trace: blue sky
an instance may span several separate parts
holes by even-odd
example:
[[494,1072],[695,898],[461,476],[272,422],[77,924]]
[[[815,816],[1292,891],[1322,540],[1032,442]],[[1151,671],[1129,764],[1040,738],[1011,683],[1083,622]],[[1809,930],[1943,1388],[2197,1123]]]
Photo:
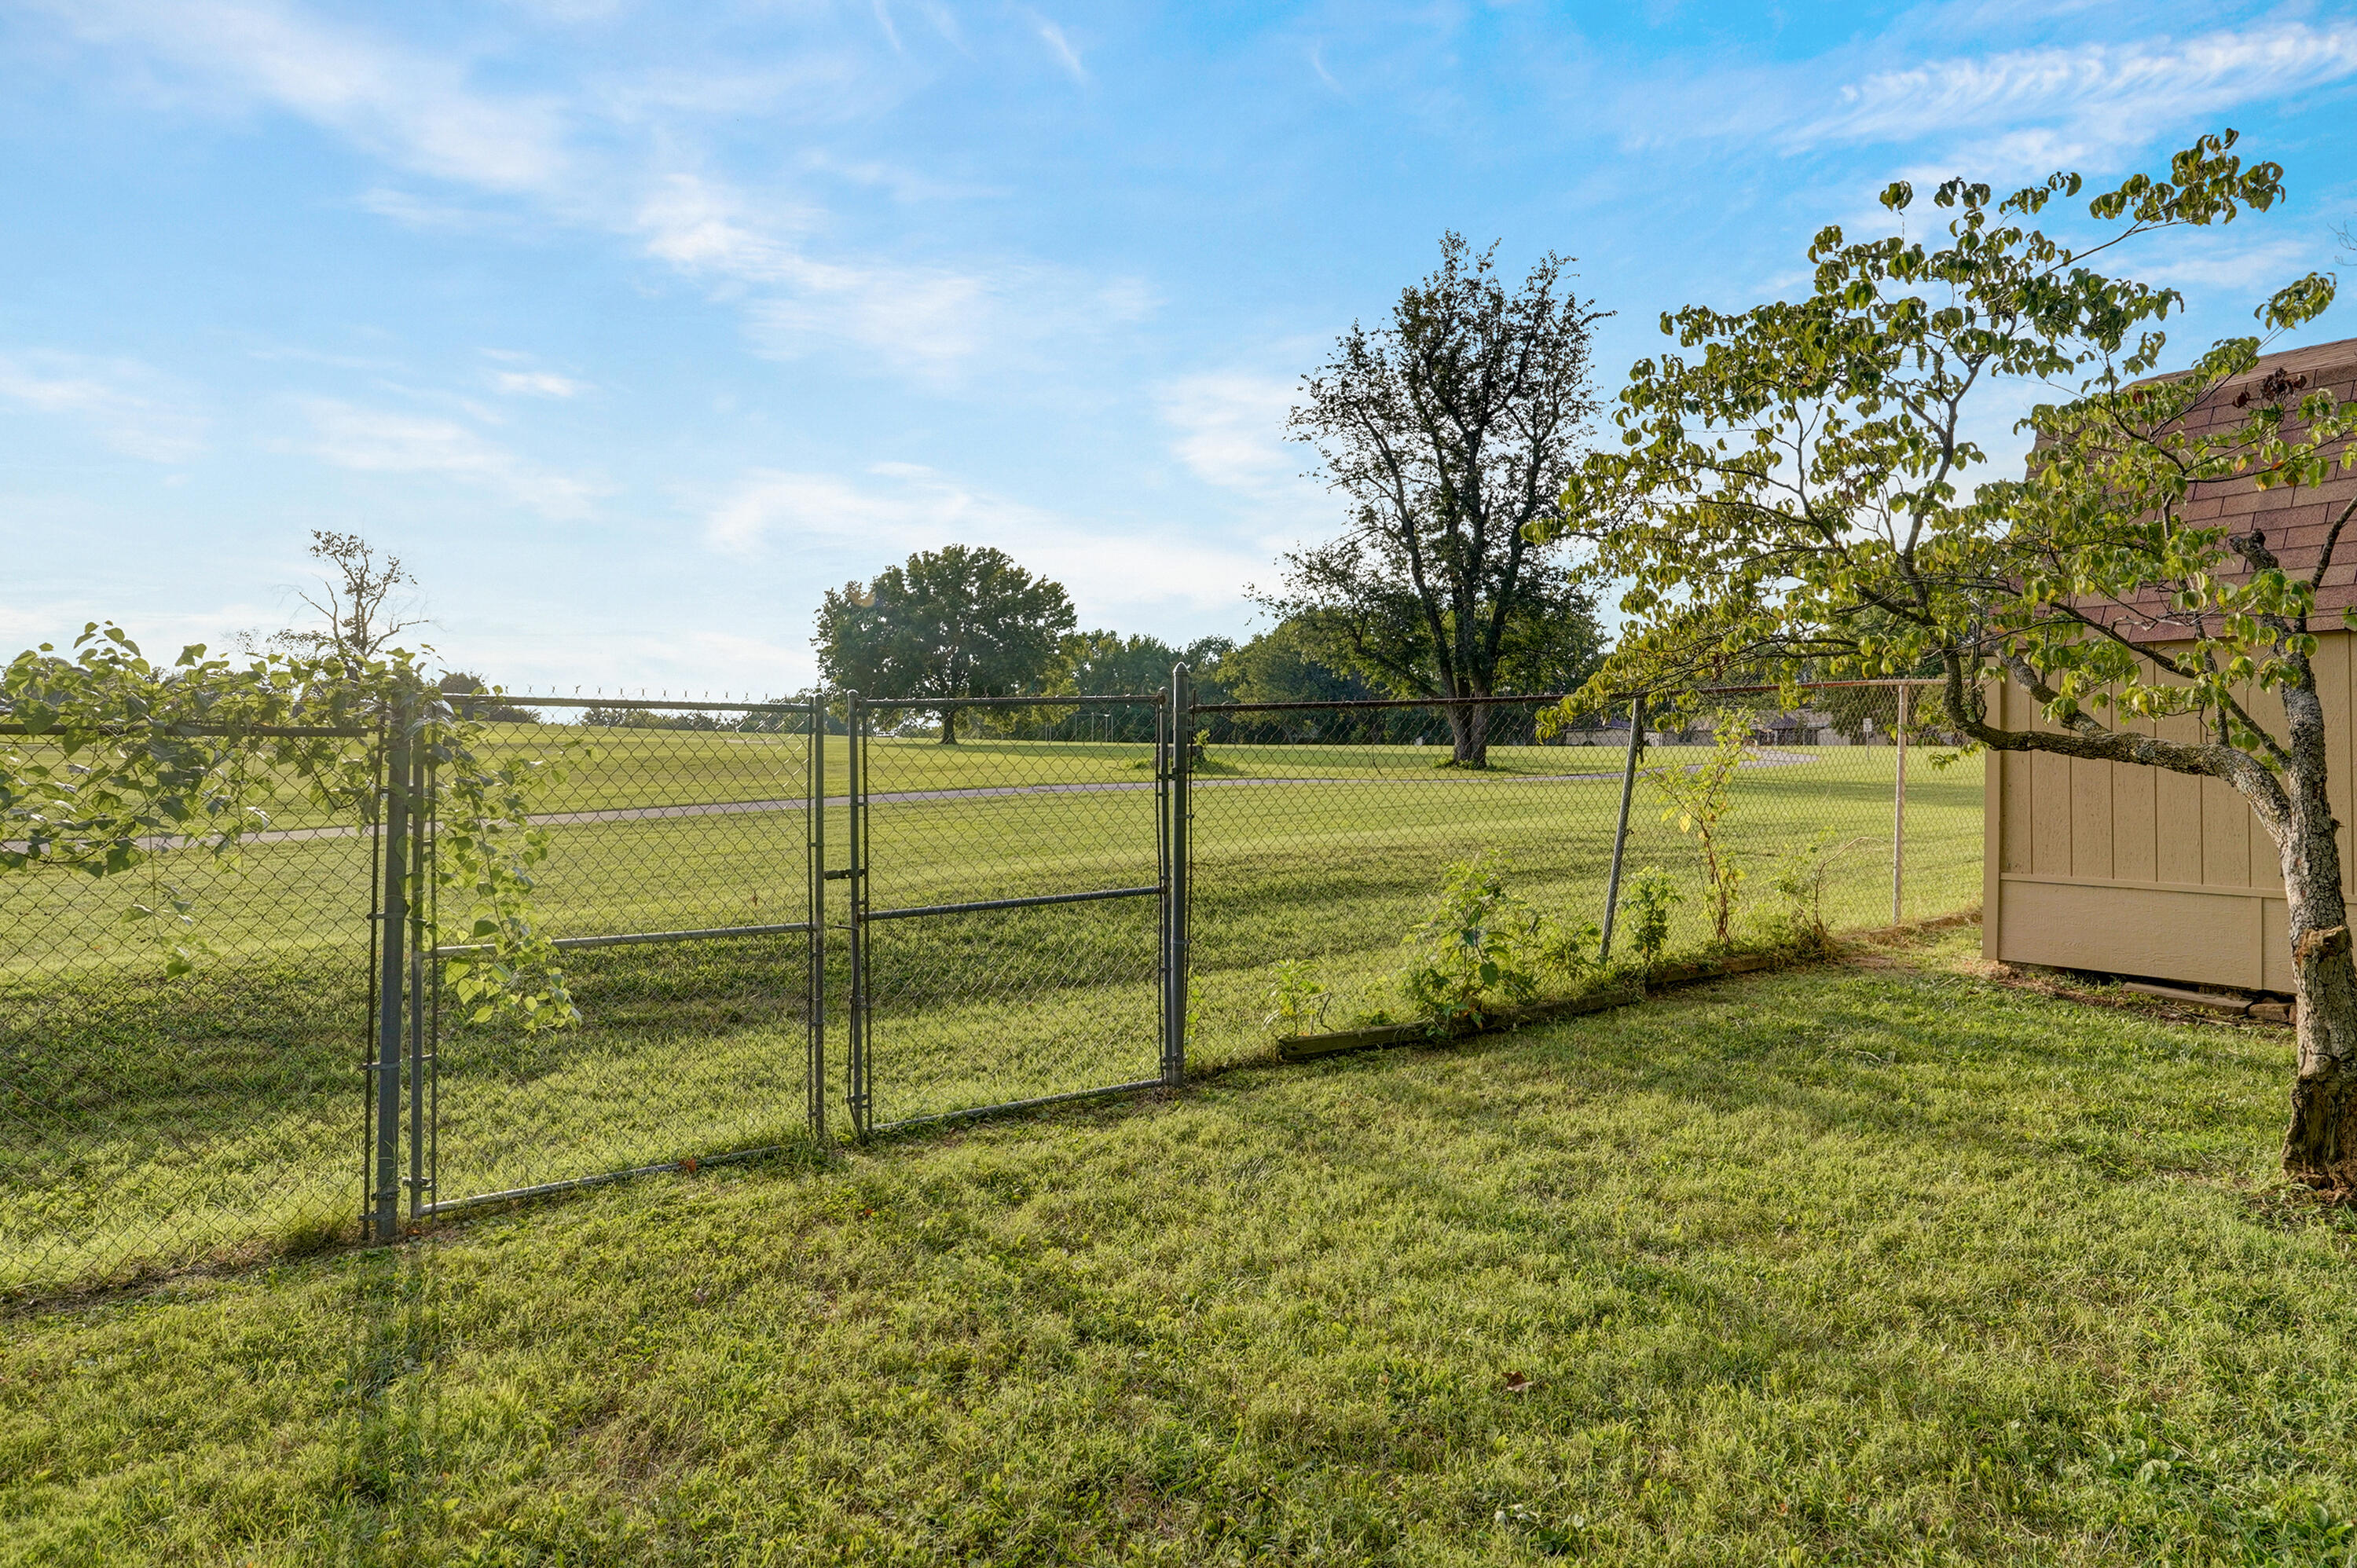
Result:
[[[2357,15],[2333,6],[2144,4],[1180,5],[872,0],[694,5],[576,0],[357,5],[294,0],[10,0],[0,7],[0,641],[12,649],[112,615],[156,648],[287,623],[309,528],[354,529],[404,554],[424,580],[436,649],[516,687],[782,693],[811,679],[810,619],[822,589],[952,539],[996,544],[1069,585],[1085,623],[1184,638],[1251,628],[1244,586],[1338,518],[1280,433],[1293,382],[1354,317],[1376,318],[1456,227],[1520,270],[1547,249],[1577,257],[1578,288],[1606,309],[1600,390],[1658,342],[1656,316],[1688,301],[1737,308],[1799,287],[1807,237],[1826,221],[1882,229],[1871,195],[1892,177],[2031,180],[2060,166],[2117,175],[2222,124],[2290,169],[2290,205],[2222,232],[2122,256],[2121,268],[2189,291],[2179,350],[2247,327],[2252,304],[2286,279],[2352,261],[2334,232],[2357,214]],[[2349,305],[2311,327],[2305,341],[2357,335]]]

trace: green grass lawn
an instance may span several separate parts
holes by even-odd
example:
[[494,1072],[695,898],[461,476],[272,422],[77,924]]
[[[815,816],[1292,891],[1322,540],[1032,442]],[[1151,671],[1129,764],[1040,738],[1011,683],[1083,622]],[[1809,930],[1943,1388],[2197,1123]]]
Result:
[[834,1158],[657,1178],[457,1226],[429,1243],[209,1277],[0,1323],[0,1561],[33,1563],[2346,1563],[2357,1540],[2357,1230],[2272,1186],[2290,1043],[2284,1033],[2178,1024],[1997,988],[1975,976],[1966,930],[1896,965],[1803,970],[1674,993],[1642,1007],[1438,1048],[1229,1071],[1182,1094],[877,1143]]
[[[345,837],[256,843],[232,870],[195,853],[162,856],[137,877],[98,883],[58,873],[0,879],[0,1294],[303,1245],[355,1222],[361,1138],[361,1072],[367,1047],[369,844]],[[1282,959],[1307,960],[1335,994],[1329,1022],[1399,1007],[1401,946],[1452,861],[1489,849],[1512,859],[1516,890],[1567,924],[1601,917],[1619,779],[1438,771],[1404,747],[1291,747],[1272,760],[1208,776],[1196,794],[1192,1064],[1206,1068],[1265,1052],[1271,975]],[[573,953],[567,967],[587,1021],[582,1030],[525,1040],[500,1029],[451,1028],[440,1046],[439,1197],[451,1199],[770,1143],[799,1125],[806,1085],[804,939]],[[874,929],[873,1082],[879,1122],[1146,1079],[1157,1071],[1157,901],[1143,899],[888,923]],[[562,823],[540,877],[538,918],[557,937],[797,921],[806,917],[800,810]],[[1148,789],[880,800],[871,810],[871,901],[883,908],[1150,884],[1156,880],[1155,797]],[[1762,894],[1782,854],[1827,835],[1849,845],[1833,864],[1824,912],[1841,929],[1888,921],[1890,750],[1835,747],[1743,771],[1725,831]],[[550,812],[796,796],[801,738],[614,730],[549,793]],[[1140,779],[1137,746],[879,740],[871,757],[878,792]],[[1910,757],[1910,915],[1969,908],[1980,891],[1980,771],[1941,772]],[[1646,792],[1633,821],[1629,864],[1669,867],[1686,886],[1673,948],[1709,938],[1694,849]],[[176,889],[194,898],[203,953],[186,981],[162,975],[152,923],[124,925],[123,910]],[[830,1102],[843,1120],[845,940],[832,934]],[[834,811],[829,864],[844,865],[846,812]],[[705,763],[739,757],[746,771],[724,777]],[[1555,771],[1568,748],[1531,748]]]

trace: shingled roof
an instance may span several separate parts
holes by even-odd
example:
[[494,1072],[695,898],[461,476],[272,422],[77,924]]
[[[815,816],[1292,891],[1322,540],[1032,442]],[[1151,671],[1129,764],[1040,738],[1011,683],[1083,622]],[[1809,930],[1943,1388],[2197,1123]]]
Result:
[[[2315,567],[2330,520],[2357,496],[2357,471],[2338,471],[2318,489],[2261,490],[2247,478],[2205,482],[2193,487],[2181,514],[2189,523],[2225,526],[2238,534],[2257,527],[2287,572],[2303,576]],[[2294,398],[2314,390],[2328,390],[2345,402],[2357,397],[2357,339],[2347,339],[2262,356],[2248,373],[2229,382],[2188,420],[2193,434],[2233,425],[2247,414],[2234,404],[2234,397],[2278,371],[2287,378],[2306,377],[2308,384]],[[2323,625],[2338,627],[2338,611],[2357,605],[2357,540],[2344,536],[2334,564],[2319,587],[2317,607],[2332,615]]]

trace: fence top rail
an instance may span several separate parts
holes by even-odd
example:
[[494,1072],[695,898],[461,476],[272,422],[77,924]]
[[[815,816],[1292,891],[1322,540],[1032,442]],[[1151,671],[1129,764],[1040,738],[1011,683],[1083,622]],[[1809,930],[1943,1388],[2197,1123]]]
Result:
[[455,706],[468,704],[509,706],[521,708],[551,707],[659,712],[689,711],[720,711],[755,713],[806,713],[811,700],[807,695],[759,701],[723,701],[651,698],[544,696],[506,693],[442,693],[443,698]]
[[177,736],[240,737],[260,739],[294,738],[364,738],[377,734],[372,726],[252,726],[164,722],[145,725],[128,724],[89,726],[58,724],[38,730],[20,723],[0,723],[0,735],[23,736],[51,736],[68,733],[125,735],[145,730],[159,731]]
[[1014,708],[1122,703],[1130,704],[1161,704],[1167,701],[1167,693],[1157,692],[1150,693],[1016,696],[1012,697],[937,697],[890,699],[862,699],[862,706],[870,710],[892,709],[937,710],[947,707],[966,708]]
[[1357,711],[1384,709],[1504,706],[1559,703],[1565,700],[1564,693],[1464,698],[1435,697],[1384,699],[1208,703],[1195,703],[1192,710],[1199,713],[1228,713],[1319,711]]
[[[1574,699],[1578,693],[1496,694],[1485,697],[1414,697],[1408,698],[1204,703],[1192,704],[1194,712],[1226,714],[1264,712],[1352,711],[1388,709],[1485,707],[1559,703]],[[1606,700],[1608,705],[1618,705],[1643,694],[1649,701],[1668,694],[1688,694],[1703,696],[1772,693],[1783,689],[1775,683],[1684,688],[1678,693],[1623,693]],[[1913,677],[1801,682],[1795,684],[1803,692],[1836,688],[1918,686],[1937,683],[1938,677]]]

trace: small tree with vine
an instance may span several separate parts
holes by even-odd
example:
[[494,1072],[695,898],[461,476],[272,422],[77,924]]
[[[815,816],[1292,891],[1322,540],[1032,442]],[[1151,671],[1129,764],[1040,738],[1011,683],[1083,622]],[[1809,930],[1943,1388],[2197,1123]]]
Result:
[[1702,857],[1716,940],[1723,945],[1728,942],[1746,872],[1720,828],[1731,800],[1732,785],[1751,749],[1748,713],[1724,711],[1717,717],[1714,746],[1708,758],[1697,765],[1673,764],[1650,770],[1645,777],[1668,803],[1662,818],[1695,840]]
[[404,650],[360,659],[350,650],[257,654],[240,666],[190,645],[168,666],[151,661],[119,627],[91,623],[63,653],[49,643],[20,654],[0,671],[0,714],[15,733],[0,735],[0,874],[56,865],[101,880],[147,871],[150,896],[125,912],[167,932],[167,973],[188,971],[201,915],[192,899],[156,883],[159,857],[193,850],[234,865],[252,836],[268,830],[287,789],[368,831],[379,826],[372,733],[401,725],[429,760],[438,849],[431,867],[412,867],[411,907],[425,908],[429,875],[448,927],[431,940],[470,950],[444,971],[458,1003],[476,1019],[507,1016],[533,1030],[578,1021],[555,950],[532,918],[535,870],[548,852],[545,832],[531,824],[532,796],[554,769],[552,762],[497,754],[481,722],[453,710]]

